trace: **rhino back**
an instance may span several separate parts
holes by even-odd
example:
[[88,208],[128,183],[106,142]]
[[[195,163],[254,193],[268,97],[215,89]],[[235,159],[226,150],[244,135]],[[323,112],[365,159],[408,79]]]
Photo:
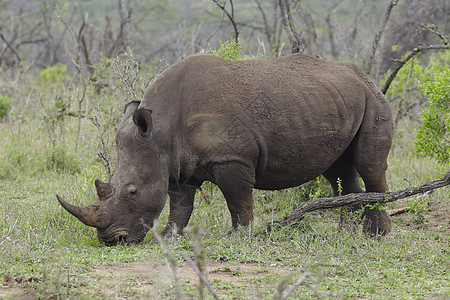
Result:
[[367,78],[359,74],[351,64],[324,61],[302,54],[296,54],[274,59],[243,61],[229,61],[211,56],[200,55],[187,58],[163,73],[147,94],[145,105],[154,111],[156,122],[163,126],[162,132],[176,144],[178,171],[190,177],[198,168],[219,163],[238,162],[253,166],[256,171],[256,188],[275,189],[299,185],[323,173],[347,148],[356,134],[363,119],[366,106],[366,93],[372,92],[368,87]]

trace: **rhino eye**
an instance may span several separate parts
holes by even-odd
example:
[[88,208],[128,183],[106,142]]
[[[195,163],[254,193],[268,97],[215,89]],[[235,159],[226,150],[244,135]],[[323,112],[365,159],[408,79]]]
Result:
[[127,186],[127,190],[129,195],[131,196],[135,196],[137,194],[137,190],[135,186],[131,184]]

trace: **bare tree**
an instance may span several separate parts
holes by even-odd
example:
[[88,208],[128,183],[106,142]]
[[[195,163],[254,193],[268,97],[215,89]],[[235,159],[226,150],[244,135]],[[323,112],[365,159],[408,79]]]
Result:
[[333,58],[337,58],[339,54],[335,41],[334,34],[335,30],[335,26],[331,19],[334,12],[338,5],[344,1],[345,0],[337,0],[327,7],[327,14],[325,19],[328,27],[328,34],[331,50],[331,54]]
[[290,42],[292,46],[292,53],[304,52],[306,46],[306,42],[301,31],[299,32],[296,30],[294,21],[292,15],[289,0],[279,0],[281,16],[282,23],[288,36]]
[[213,0],[213,1],[224,13],[228,18],[232,24],[233,25],[235,42],[238,43],[239,41],[239,32],[235,18],[235,12],[234,7],[233,0],[229,0],[231,9],[230,13],[226,7],[227,1],[225,0]]
[[386,10],[384,18],[382,22],[379,27],[377,34],[376,34],[372,43],[372,47],[366,67],[366,71],[365,69],[366,74],[370,74],[370,73],[375,55],[380,41],[390,16],[392,10],[394,6],[396,6],[398,2],[398,0],[391,0]]

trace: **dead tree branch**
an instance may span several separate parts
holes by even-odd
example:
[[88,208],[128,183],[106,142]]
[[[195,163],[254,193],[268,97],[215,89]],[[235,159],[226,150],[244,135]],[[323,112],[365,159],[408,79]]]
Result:
[[413,57],[417,55],[421,52],[423,52],[429,50],[437,50],[450,49],[450,45],[446,44],[448,45],[434,45],[420,46],[415,48],[411,52],[411,53],[401,60],[394,60],[397,64],[396,68],[391,73],[381,91],[385,95],[387,91],[401,68]]
[[379,28],[377,33],[374,38],[372,45],[372,47],[367,64],[365,72],[367,73],[365,74],[370,74],[370,73],[375,55],[376,52],[380,41],[388,21],[393,7],[397,5],[398,1],[399,0],[391,0],[391,1],[388,6],[383,20]]
[[303,52],[306,46],[306,42],[301,32],[297,32],[295,28],[294,21],[292,17],[289,0],[279,0],[282,23],[288,35],[289,40],[292,46],[292,53],[296,53]]
[[235,36],[235,42],[238,43],[239,39],[239,32],[236,21],[235,20],[234,11],[234,7],[233,0],[230,0],[231,10],[231,14],[226,8],[226,0],[220,1],[222,0],[213,0],[214,3],[222,10],[224,14],[226,14],[232,24],[234,30]]
[[417,187],[409,187],[405,189],[390,193],[354,193],[336,197],[316,199],[308,201],[295,210],[287,217],[281,218],[268,225],[268,229],[276,229],[281,227],[299,222],[304,218],[306,214],[319,209],[329,209],[347,206],[358,206],[377,203],[386,203],[413,196],[417,194],[422,194],[432,190],[444,187],[450,185],[450,171],[448,171],[443,178],[431,182],[427,182]]
[[1,32],[0,33],[0,38],[5,44],[7,49],[9,49],[15,56],[17,60],[17,63],[19,63],[23,60],[17,52],[12,45],[12,43],[7,41],[7,40]]
[[341,3],[345,0],[337,0],[329,6],[327,10],[327,14],[325,19],[328,27],[328,33],[331,49],[331,53],[333,57],[333,58],[337,58],[339,53],[338,52],[335,41],[334,34],[334,25],[331,19],[332,19],[332,15],[333,13],[340,3]]
[[420,53],[429,50],[446,50],[450,49],[449,39],[448,35],[438,30],[435,25],[427,25],[421,24],[420,26],[424,29],[428,30],[433,33],[434,33],[440,37],[443,45],[431,45],[419,46],[410,51],[410,52],[407,56],[400,60],[395,60],[397,66],[393,69],[384,86],[381,90],[382,93],[385,94],[401,68],[412,58],[416,56]]
[[441,32],[434,24],[428,25],[421,23],[420,26],[422,28],[425,30],[427,30],[439,36],[444,44],[444,45],[448,47],[449,45],[449,36],[445,33]]

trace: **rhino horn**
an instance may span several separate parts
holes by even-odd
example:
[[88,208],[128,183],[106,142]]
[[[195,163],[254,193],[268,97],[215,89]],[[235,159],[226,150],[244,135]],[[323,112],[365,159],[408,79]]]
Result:
[[98,197],[99,197],[100,201],[103,201],[109,198],[112,193],[112,188],[110,182],[106,183],[98,179],[95,180],[95,185]]
[[102,216],[101,211],[100,203],[95,203],[84,207],[82,206],[76,206],[69,203],[64,200],[58,195],[56,195],[59,202],[68,212],[77,218],[86,225],[102,229],[107,227],[106,219]]

